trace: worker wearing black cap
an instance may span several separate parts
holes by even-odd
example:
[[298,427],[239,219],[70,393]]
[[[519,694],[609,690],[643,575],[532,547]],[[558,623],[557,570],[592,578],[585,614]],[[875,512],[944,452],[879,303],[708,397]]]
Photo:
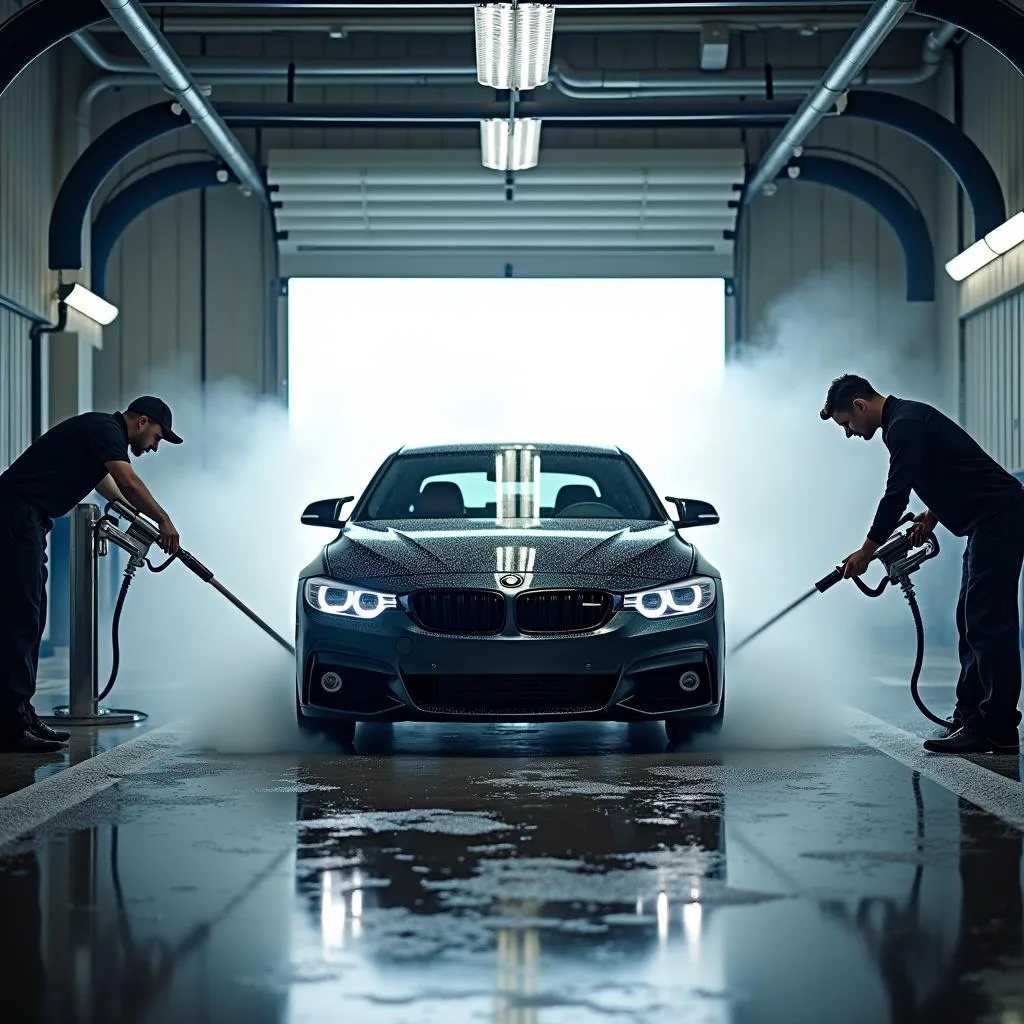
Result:
[[171,410],[161,399],[146,395],[133,401],[124,413],[87,412],[60,422],[36,440],[0,476],[0,701],[0,752],[49,752],[59,749],[71,734],[50,728],[40,720],[31,702],[35,694],[40,644],[46,621],[46,540],[55,519],[67,514],[95,490],[109,501],[118,500],[150,517],[160,528],[159,546],[170,555],[178,552],[179,536],[170,518],[130,466],[129,451],[137,457],[157,449],[161,441],[179,445],[182,440],[173,430]]

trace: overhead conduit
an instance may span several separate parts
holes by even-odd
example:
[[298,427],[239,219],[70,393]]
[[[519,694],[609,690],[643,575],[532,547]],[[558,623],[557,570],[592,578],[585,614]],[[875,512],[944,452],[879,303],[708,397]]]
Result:
[[[476,82],[476,63],[436,62],[398,63],[335,61],[319,58],[296,60],[293,66],[286,60],[233,58],[189,58],[191,74],[236,85],[267,85],[285,82],[293,72],[297,83],[307,85],[351,84],[372,85],[439,85]],[[737,96],[764,94],[766,86],[762,71],[697,72],[633,71],[586,72],[557,57],[551,63],[551,85],[568,97],[582,99]],[[920,85],[932,79],[940,65],[942,51],[957,30],[949,25],[929,32],[923,44],[920,66],[906,70],[860,71],[851,77],[848,85],[891,87]],[[110,74],[89,84],[83,96],[88,107],[106,89],[135,84],[134,77],[150,78],[152,73],[146,62],[110,53],[88,34],[82,32],[72,38],[92,64]],[[802,94],[815,87],[820,80],[800,70],[775,69],[771,88],[776,95]]]
[[174,95],[195,124],[238,178],[245,192],[256,195],[267,202],[266,189],[260,172],[247,152],[225,123],[171,47],[163,37],[142,5],[134,0],[103,0],[104,6],[129,40],[141,54],[144,61]]
[[743,202],[747,204],[760,194],[765,186],[776,178],[808,136],[824,117],[836,108],[844,93],[907,11],[913,6],[913,0],[877,0],[859,29],[853,34],[790,122],[776,138],[762,158],[744,190]]

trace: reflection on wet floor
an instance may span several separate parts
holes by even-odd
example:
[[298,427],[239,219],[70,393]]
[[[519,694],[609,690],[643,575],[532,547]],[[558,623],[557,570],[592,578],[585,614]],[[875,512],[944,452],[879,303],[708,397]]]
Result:
[[0,961],[15,1020],[97,1022],[265,1021],[470,1022],[537,1024],[603,1021],[802,1022],[1013,1021],[1024,1005],[1021,834],[865,747],[793,752],[664,754],[658,728],[401,727],[364,732],[355,757],[328,752],[276,757],[213,757],[196,751],[150,767],[0,855],[0,894],[13,952]]

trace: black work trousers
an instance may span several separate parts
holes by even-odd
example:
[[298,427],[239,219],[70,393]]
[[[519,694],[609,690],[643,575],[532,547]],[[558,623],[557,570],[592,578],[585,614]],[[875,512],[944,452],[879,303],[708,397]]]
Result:
[[40,646],[47,615],[46,591],[47,571],[46,540],[53,523],[32,506],[18,498],[0,494],[0,734],[5,738],[18,735],[32,720]]
[[961,589],[956,613],[961,671],[957,687],[957,716],[966,725],[982,733],[996,743],[1016,744],[1021,716],[1018,706],[1021,693],[1021,644],[1019,606],[1019,585],[1024,553],[1024,494],[1023,490],[1021,496],[1012,500],[1002,511],[982,523],[969,535],[964,553]]

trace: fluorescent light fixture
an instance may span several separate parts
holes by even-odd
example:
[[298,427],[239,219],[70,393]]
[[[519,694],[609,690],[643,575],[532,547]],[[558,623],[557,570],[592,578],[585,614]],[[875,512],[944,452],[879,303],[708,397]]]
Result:
[[533,3],[498,3],[479,5],[475,8],[476,57],[478,83],[493,89],[523,91],[534,89],[547,83],[549,76],[555,6]]
[[481,140],[482,162],[485,167],[501,171],[518,171],[535,167],[539,160],[541,120],[536,118],[494,118],[481,121]]
[[950,277],[959,282],[963,280],[994,260],[1024,242],[1024,211],[1021,211],[974,243],[968,248],[946,263],[945,268]]
[[1000,255],[1009,251],[1024,241],[1024,211],[1018,213],[998,227],[994,229],[985,236],[985,240],[992,250]]
[[108,325],[116,319],[119,313],[118,308],[78,283],[68,285],[62,285],[58,292],[59,300],[83,315],[104,326]]

